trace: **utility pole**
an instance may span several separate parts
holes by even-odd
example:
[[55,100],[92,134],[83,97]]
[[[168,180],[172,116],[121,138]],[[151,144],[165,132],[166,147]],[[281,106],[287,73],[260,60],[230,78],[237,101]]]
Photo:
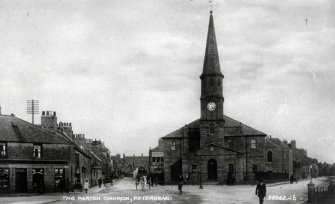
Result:
[[33,100],[33,99],[31,100],[27,100],[27,114],[31,114],[32,116],[32,124],[34,124],[34,116],[35,114],[39,114],[39,101],[37,100]]

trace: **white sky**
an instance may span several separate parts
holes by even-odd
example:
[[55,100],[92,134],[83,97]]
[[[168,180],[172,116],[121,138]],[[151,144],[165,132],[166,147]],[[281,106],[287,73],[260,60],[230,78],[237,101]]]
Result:
[[[200,76],[203,64],[210,6],[207,0],[127,0],[97,0],[83,1],[55,0],[26,1],[0,0],[0,102],[3,114],[12,114],[31,122],[30,116],[26,114],[26,99],[39,99],[40,109],[57,111],[58,121],[72,122],[75,133],[84,133],[87,138],[95,138],[103,140],[113,153],[147,154],[149,146],[156,147],[158,138],[200,117]],[[298,147],[306,148],[309,155],[321,161],[335,162],[335,69],[335,0],[287,0],[277,1],[255,0],[216,0],[213,6],[213,13],[222,71],[224,75],[225,114],[267,134],[287,140],[296,139]]]

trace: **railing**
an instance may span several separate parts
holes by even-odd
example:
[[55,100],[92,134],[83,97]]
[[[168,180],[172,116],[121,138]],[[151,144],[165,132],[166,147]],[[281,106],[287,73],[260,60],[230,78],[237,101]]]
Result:
[[323,184],[325,185],[316,186],[314,190],[314,200],[319,200],[324,198],[326,193],[328,193],[329,187],[329,185],[327,184]]
[[317,202],[326,199],[331,195],[335,193],[335,189],[334,182],[332,178],[327,178],[330,180],[328,180],[329,182],[316,186],[314,184],[310,183],[308,185],[308,203],[319,203]]

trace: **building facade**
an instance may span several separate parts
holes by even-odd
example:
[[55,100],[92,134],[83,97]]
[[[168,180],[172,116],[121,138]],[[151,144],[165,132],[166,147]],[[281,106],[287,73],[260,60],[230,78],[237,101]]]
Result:
[[318,161],[307,156],[307,151],[301,148],[296,148],[296,141],[293,140],[289,143],[267,135],[239,121],[233,119],[224,114],[224,102],[222,82],[224,77],[221,71],[219,59],[212,12],[211,11],[209,23],[203,69],[200,77],[201,83],[200,110],[200,118],[160,138],[157,146],[150,151],[150,170],[156,176],[161,176],[159,180],[164,183],[170,183],[177,182],[180,175],[185,177],[186,173],[190,178],[190,182],[195,183],[203,182],[220,183],[244,183],[253,182],[259,178],[276,181],[281,180],[287,180],[291,177],[298,179],[305,178],[309,176],[318,176],[319,171]]
[[[187,173],[190,177],[192,182],[197,182],[201,181],[219,183],[242,183],[254,179],[256,171],[265,171],[265,156],[264,152],[265,142],[265,134],[225,115],[224,114],[224,102],[222,81],[224,77],[221,71],[216,40],[213,17],[211,12],[210,16],[204,62],[203,68],[201,76],[200,119],[196,120],[165,136],[160,138],[158,147],[154,148],[153,152],[161,152],[163,167],[158,173],[164,173],[164,183],[176,182],[179,176]],[[157,168],[155,157],[151,157],[151,169]]]
[[72,186],[75,178],[80,174],[80,178],[75,181],[80,182],[89,177],[89,168],[90,156],[84,152],[77,146],[65,135],[60,132],[52,132],[39,126],[31,124],[12,115],[0,115],[0,148],[1,152],[0,167],[0,193],[9,193],[54,192],[59,190],[59,184],[62,179]]

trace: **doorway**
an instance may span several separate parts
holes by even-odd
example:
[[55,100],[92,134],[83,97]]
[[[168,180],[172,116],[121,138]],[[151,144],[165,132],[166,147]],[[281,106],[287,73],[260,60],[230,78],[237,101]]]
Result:
[[16,168],[18,169],[15,169],[15,192],[18,193],[26,193],[27,191],[27,169],[20,168]]
[[0,168],[0,193],[4,193],[9,191],[9,169],[7,168]]
[[209,160],[208,161],[207,169],[208,173],[208,180],[211,181],[217,181],[217,161],[215,159],[211,159]]
[[44,169],[42,168],[34,168],[33,171],[33,190],[34,192],[43,193],[44,191]]

